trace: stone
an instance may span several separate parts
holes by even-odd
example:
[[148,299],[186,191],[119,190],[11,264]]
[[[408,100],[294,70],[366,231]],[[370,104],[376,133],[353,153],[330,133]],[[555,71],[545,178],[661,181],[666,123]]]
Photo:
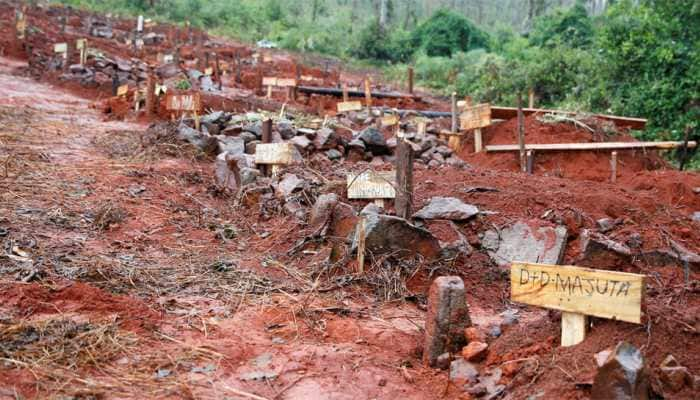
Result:
[[692,216],[692,220],[697,223],[700,223],[700,211],[695,211]]
[[645,367],[643,357],[640,351],[632,345],[626,342],[620,342],[608,356],[603,365],[599,367],[592,386],[591,395],[591,400],[649,400],[649,380],[648,373]]
[[352,162],[356,162],[361,161],[365,158],[366,147],[363,141],[356,139],[348,143],[348,160]]
[[376,204],[374,203],[369,203],[361,210],[360,215],[375,214],[384,214],[384,210]]
[[305,136],[294,136],[294,137],[290,139],[290,143],[294,144],[299,151],[303,152],[307,152],[311,148],[312,144],[311,140],[310,140]]
[[239,177],[240,175],[240,186],[244,186],[255,183],[258,177],[262,175],[261,171],[253,168],[244,167],[240,169]]
[[342,153],[339,151],[335,149],[331,149],[325,152],[327,158],[332,161],[338,160],[342,158]]
[[201,130],[213,136],[215,136],[219,135],[221,130],[219,126],[217,124],[210,122],[201,122]]
[[243,139],[239,137],[233,137],[221,135],[216,136],[218,142],[219,153],[227,152],[232,155],[241,155],[246,153],[246,145]]
[[457,384],[476,383],[479,375],[478,371],[475,366],[467,361],[460,357],[451,362],[450,367],[450,372],[449,377],[451,381]]
[[283,139],[288,140],[296,136],[297,132],[292,121],[283,120],[278,122],[277,122],[276,126],[279,133]]
[[241,164],[242,159],[225,152],[218,155],[215,161],[215,177],[218,185],[225,188],[233,191],[237,191],[241,185],[241,181],[240,172],[242,167]]
[[691,386],[693,391],[700,391],[700,376],[696,375],[693,375],[691,379]]
[[338,195],[334,193],[329,193],[318,196],[311,210],[309,224],[315,231],[328,226],[332,216],[333,210],[338,203]]
[[202,116],[200,122],[203,124],[216,124],[220,122],[222,122],[225,117],[225,112],[223,111],[216,111],[208,113]]
[[469,342],[486,342],[486,337],[478,328],[474,327],[467,327],[465,330],[465,337],[468,343]]
[[239,135],[238,136],[243,139],[245,143],[247,143],[258,140],[257,139],[257,137],[254,133],[246,131],[241,131]]
[[313,143],[317,150],[325,150],[330,149],[338,144],[337,141],[337,137],[334,130],[326,127],[321,129],[317,131]]
[[445,370],[449,368],[450,367],[451,359],[451,354],[447,352],[438,356],[435,367],[441,370]]
[[464,284],[461,278],[454,276],[443,276],[435,279],[431,285],[428,296],[428,307],[425,325],[425,342],[423,354],[423,361],[426,366],[434,367],[439,356],[444,353],[458,353],[466,343],[464,335],[465,328],[471,325]]
[[463,358],[469,361],[480,361],[485,357],[487,353],[488,345],[482,342],[475,341],[470,343],[463,348],[461,353]]
[[297,199],[293,199],[284,203],[284,210],[285,214],[292,216],[300,220],[304,220],[306,217],[306,209]]
[[254,141],[247,142],[245,145],[245,153],[248,154],[254,155],[256,151],[257,145],[261,143],[261,141],[257,140],[252,140]]
[[587,229],[582,229],[580,236],[581,259],[579,262],[581,266],[614,265],[629,262],[632,256],[632,250],[624,244],[612,240],[602,234],[591,231]]
[[285,174],[276,187],[275,192],[278,197],[285,199],[290,196],[294,193],[303,190],[305,182],[296,175],[294,174]]
[[158,66],[155,70],[156,73],[160,78],[165,79],[171,78],[179,74],[180,70],[179,66],[174,63],[169,63],[162,65]]
[[202,151],[208,154],[218,154],[219,147],[217,138],[207,135],[206,135],[184,124],[180,124],[178,127],[177,136],[180,140],[186,141],[195,146]]
[[445,162],[445,159],[441,153],[437,152],[433,152],[431,155],[432,160],[439,162],[441,164]]
[[435,169],[440,167],[442,164],[442,163],[438,161],[433,159],[428,162],[428,167]]
[[450,157],[453,153],[453,150],[446,146],[442,145],[435,147],[435,151],[443,157],[446,158]]
[[610,218],[603,218],[597,220],[596,223],[598,227],[598,230],[602,233],[606,233],[610,231],[614,228],[616,224],[614,220]]
[[455,168],[460,168],[460,169],[469,167],[469,165],[463,160],[453,155],[445,160],[446,164]]
[[423,219],[437,219],[458,220],[456,221],[466,220],[478,214],[479,212],[478,208],[472,205],[466,204],[457,198],[451,197],[434,197],[430,199],[429,203],[416,213],[414,214],[414,218]]
[[677,392],[684,388],[687,383],[692,383],[691,381],[692,377],[689,372],[688,368],[681,366],[671,366],[667,367],[660,367],[661,375],[661,379],[665,387],[669,389],[673,392]]
[[380,131],[373,127],[368,127],[359,134],[356,139],[362,141],[365,145],[367,150],[369,150],[374,155],[380,155],[389,154],[389,150],[387,146],[386,140]]
[[540,225],[537,221],[527,222],[520,221],[499,230],[490,230],[484,233],[482,240],[482,245],[494,262],[504,267],[515,261],[532,263],[559,264],[563,257],[567,242],[568,232],[565,226],[552,227]]
[[389,152],[394,152],[398,145],[397,139],[396,137],[392,137],[387,140],[386,139],[387,148],[391,151]]
[[[407,220],[393,216],[369,213],[362,216],[365,220],[364,238],[366,251],[372,254],[385,254],[390,253],[396,257],[414,256],[418,254],[429,260],[436,260],[441,252],[439,241],[428,231],[411,224]],[[357,247],[359,232],[356,227],[351,249],[354,251]]]
[[248,124],[242,127],[243,131],[252,133],[256,136],[257,140],[262,138],[262,123],[260,122],[256,122],[258,123]]

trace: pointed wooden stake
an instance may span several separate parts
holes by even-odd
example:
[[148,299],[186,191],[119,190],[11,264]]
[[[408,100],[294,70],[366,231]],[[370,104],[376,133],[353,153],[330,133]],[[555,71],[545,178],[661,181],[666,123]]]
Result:
[[579,344],[585,339],[588,323],[588,316],[583,314],[566,312],[562,312],[562,324],[561,345],[564,347],[573,346]]

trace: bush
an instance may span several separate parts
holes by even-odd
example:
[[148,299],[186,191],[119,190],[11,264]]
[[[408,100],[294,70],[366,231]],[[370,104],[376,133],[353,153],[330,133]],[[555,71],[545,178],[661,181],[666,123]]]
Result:
[[459,51],[466,51],[478,48],[487,48],[488,44],[488,38],[487,34],[477,28],[466,18],[460,14],[448,10],[442,9],[433,14],[430,18],[418,26],[412,35],[413,47],[422,49],[429,56],[448,57]]

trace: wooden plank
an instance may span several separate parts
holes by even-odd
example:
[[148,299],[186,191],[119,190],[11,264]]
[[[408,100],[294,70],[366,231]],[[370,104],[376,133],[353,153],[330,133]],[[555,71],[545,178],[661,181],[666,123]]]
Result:
[[200,110],[201,106],[201,97],[199,93],[194,93],[190,94],[178,94],[180,95],[171,94],[166,97],[166,106],[167,110],[172,111],[177,111],[194,112]]
[[86,49],[87,47],[87,39],[77,39],[76,42],[76,49],[79,50]]
[[294,145],[290,143],[260,143],[256,146],[255,159],[255,163],[258,164],[284,165],[291,164],[294,159]]
[[641,324],[641,306],[644,290],[644,275],[591,269],[578,267],[523,263],[516,263],[511,264],[511,300],[518,302],[563,311],[625,321]]
[[55,44],[54,45],[54,52],[57,53],[67,53],[68,48],[67,43],[57,43]]
[[396,174],[394,171],[386,172],[376,172],[368,170],[363,172],[359,175],[352,174],[348,174],[347,179],[348,199],[371,199],[396,198],[396,193],[395,186]]
[[491,125],[491,105],[487,103],[481,104],[471,107],[466,108],[460,115],[460,128],[463,130],[469,130],[482,128]]
[[586,315],[577,313],[562,312],[562,323],[561,346],[566,347],[577,345],[584,340],[587,332],[588,322],[588,318]]
[[265,86],[277,86],[277,78],[273,77],[263,77],[262,80],[262,85]]
[[277,81],[277,86],[282,87],[296,87],[297,83],[296,79],[288,78],[290,79],[284,78],[278,78]]
[[128,84],[123,84],[125,85],[120,85],[117,89],[117,96],[125,96],[128,92]]
[[389,115],[381,118],[381,126],[385,127],[386,126],[393,126],[398,124],[399,122],[399,117],[396,115]]
[[[655,142],[651,141],[649,142],[605,142],[583,143],[536,144],[525,144],[525,150],[546,151],[564,151],[597,150],[621,150],[644,149],[673,149],[684,146],[684,142],[680,141],[667,141]],[[506,152],[519,151],[520,149],[516,143],[511,145],[490,145],[486,146],[486,152]],[[688,148],[695,148],[698,142],[692,141],[688,141]]]
[[347,102],[341,102],[337,103],[337,109],[338,113],[343,113],[353,111],[361,111],[362,109],[362,103],[359,101],[349,101]]
[[[618,126],[623,126],[639,130],[644,129],[648,119],[599,114],[593,114],[592,117],[608,120],[614,123]],[[491,106],[492,118],[497,119],[511,119],[517,116],[517,107],[507,107]],[[578,113],[574,112],[549,109],[525,108],[523,111],[525,115],[550,113],[554,113],[574,115]]]

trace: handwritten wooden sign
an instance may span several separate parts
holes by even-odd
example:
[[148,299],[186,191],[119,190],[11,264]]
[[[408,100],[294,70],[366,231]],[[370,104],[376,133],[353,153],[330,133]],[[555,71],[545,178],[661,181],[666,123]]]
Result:
[[386,116],[382,117],[381,121],[381,125],[384,126],[393,126],[398,124],[399,122],[399,117],[396,115],[388,115],[390,116]]
[[57,43],[55,44],[54,45],[54,52],[57,53],[67,53],[68,48],[67,43]]
[[491,108],[490,104],[486,103],[484,104],[480,104],[473,107],[468,107],[460,114],[460,126],[462,130],[466,130],[479,129],[491,125]]
[[123,84],[125,85],[120,85],[117,89],[117,96],[126,96],[126,95],[128,92],[128,84]]
[[201,107],[201,97],[199,93],[194,93],[190,94],[183,94],[177,95],[173,94],[166,96],[166,104],[167,110],[172,111],[177,111],[194,112],[198,111]]
[[209,76],[213,75],[213,68],[211,67],[209,67],[204,70],[204,75]]
[[289,143],[258,143],[255,148],[255,163],[258,164],[285,165],[290,164],[294,161],[295,149],[293,144]]
[[641,305],[644,289],[643,275],[583,268],[579,267],[521,263],[513,263],[511,267],[511,297],[513,301],[557,310],[641,324]]
[[351,101],[347,102],[341,102],[337,103],[337,109],[338,113],[343,113],[353,111],[358,111],[362,110],[363,107],[361,102],[359,101]]
[[76,42],[76,49],[78,50],[82,50],[87,48],[87,39],[77,39]]
[[348,199],[379,199],[396,198],[396,193],[395,187],[396,185],[396,171],[385,172],[365,171],[358,175],[348,173],[347,180]]
[[294,79],[289,78],[289,79],[285,78],[267,77],[263,77],[263,83],[262,81],[263,86],[267,86],[288,87],[293,87],[297,86],[297,81]]
[[263,86],[277,86],[277,78],[273,77],[263,77],[263,78],[262,82]]

